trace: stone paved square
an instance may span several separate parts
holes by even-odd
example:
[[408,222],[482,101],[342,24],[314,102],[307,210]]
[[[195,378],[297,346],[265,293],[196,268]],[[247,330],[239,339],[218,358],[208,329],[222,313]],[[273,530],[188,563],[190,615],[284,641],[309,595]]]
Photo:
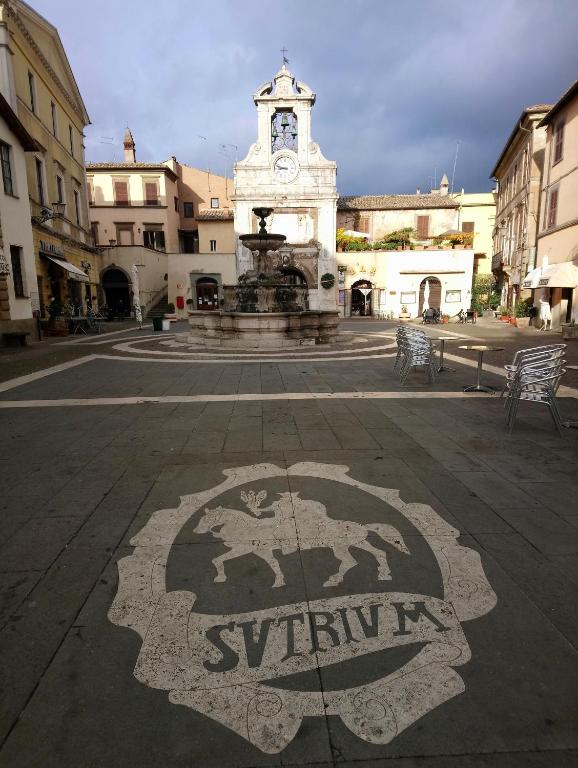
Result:
[[[175,348],[167,357],[155,339],[126,334],[140,343],[83,341],[66,349],[74,366],[51,371],[30,355],[28,379],[5,379],[0,396],[1,451],[0,586],[0,766],[7,766],[323,766],[571,766],[578,756],[578,738],[575,726],[578,532],[576,463],[578,432],[568,428],[559,438],[545,408],[525,407],[511,436],[505,431],[503,405],[498,396],[464,396],[461,388],[475,373],[472,359],[454,354],[455,373],[441,374],[433,387],[418,370],[403,388],[393,373],[392,324],[349,323],[364,339],[325,356],[271,355],[247,362],[237,356],[208,356]],[[559,399],[564,418],[578,417],[577,391],[566,385]],[[359,361],[356,350],[374,338],[386,347]],[[497,388],[504,382],[497,364],[483,374]],[[502,329],[491,324],[476,327],[475,334],[492,337]]]

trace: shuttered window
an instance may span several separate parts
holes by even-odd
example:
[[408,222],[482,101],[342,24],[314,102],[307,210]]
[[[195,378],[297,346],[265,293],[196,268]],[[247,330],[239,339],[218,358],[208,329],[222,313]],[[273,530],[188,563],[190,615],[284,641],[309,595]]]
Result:
[[118,206],[129,206],[128,187],[128,183],[124,181],[114,181],[115,204]]
[[417,216],[417,227],[416,227],[418,239],[429,239],[429,224],[430,216]]
[[547,225],[548,228],[553,227],[556,225],[559,189],[552,189],[550,192]]
[[553,162],[556,163],[562,159],[563,155],[563,151],[564,129],[565,125],[563,119],[556,124],[554,134],[554,157]]
[[146,205],[150,205],[155,206],[159,204],[158,197],[158,190],[156,182],[146,182],[145,185],[145,191]]

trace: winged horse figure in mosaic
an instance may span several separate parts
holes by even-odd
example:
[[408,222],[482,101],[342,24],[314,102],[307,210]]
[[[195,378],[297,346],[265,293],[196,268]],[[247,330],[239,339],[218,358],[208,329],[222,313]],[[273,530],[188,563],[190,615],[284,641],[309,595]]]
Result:
[[[337,572],[325,581],[324,587],[333,587],[341,584],[346,573],[358,563],[350,548],[355,547],[371,554],[377,563],[377,576],[379,580],[391,580],[391,574],[385,551],[373,545],[368,539],[368,535],[373,532],[385,542],[406,554],[410,554],[399,531],[390,525],[382,523],[361,524],[346,520],[336,520],[329,517],[325,505],[317,501],[301,499],[298,491],[278,493],[279,498],[268,507],[260,507],[268,494],[262,490],[257,493],[253,491],[241,492],[241,499],[249,509],[249,513],[221,506],[205,510],[195,529],[198,534],[212,533],[214,537],[222,540],[229,550],[211,560],[217,572],[214,582],[223,582],[227,580],[224,565],[226,561],[253,554],[259,557],[269,565],[275,576],[273,587],[283,587],[286,582],[275,553],[290,554],[300,549],[330,548],[340,564]],[[273,516],[261,517],[264,513],[273,512]]]

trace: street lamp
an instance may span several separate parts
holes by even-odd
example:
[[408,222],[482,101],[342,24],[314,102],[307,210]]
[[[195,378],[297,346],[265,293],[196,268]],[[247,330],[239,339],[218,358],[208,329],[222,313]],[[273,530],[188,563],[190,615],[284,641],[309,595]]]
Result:
[[42,207],[40,216],[36,217],[37,222],[41,224],[51,219],[59,218],[63,218],[65,209],[65,203],[60,201],[52,203],[52,208]]

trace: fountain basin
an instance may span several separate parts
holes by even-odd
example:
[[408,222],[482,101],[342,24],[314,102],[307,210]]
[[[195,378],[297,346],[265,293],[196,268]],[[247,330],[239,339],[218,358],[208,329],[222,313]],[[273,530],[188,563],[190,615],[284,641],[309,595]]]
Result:
[[188,342],[208,347],[219,347],[251,349],[281,349],[309,345],[334,343],[337,339],[339,320],[339,313],[335,311],[273,312],[260,313],[220,311],[195,311],[189,313],[189,325]]

